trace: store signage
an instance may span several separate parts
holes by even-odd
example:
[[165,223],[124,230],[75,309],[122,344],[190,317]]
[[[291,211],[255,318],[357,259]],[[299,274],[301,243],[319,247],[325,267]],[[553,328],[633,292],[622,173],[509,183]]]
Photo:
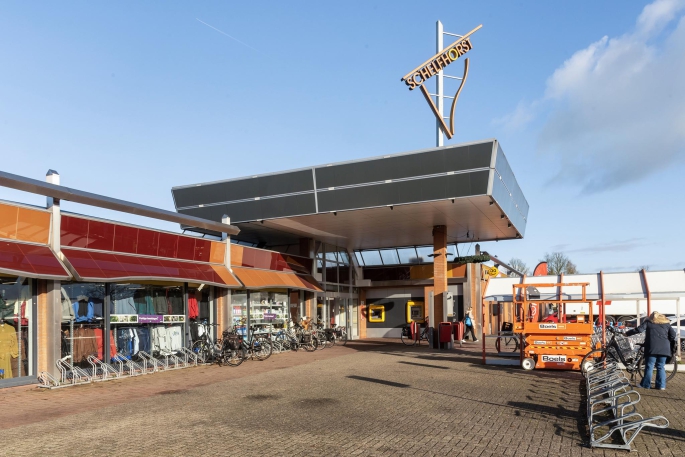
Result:
[[110,323],[113,324],[148,323],[181,323],[185,322],[185,315],[146,315],[124,314],[112,314],[110,317]]
[[439,123],[441,129],[446,136],[450,139],[454,136],[454,114],[457,101],[468,75],[469,61],[467,57],[464,61],[464,70],[459,87],[453,99],[449,117],[450,121],[449,128],[446,124],[442,113],[440,113],[424,84],[429,79],[437,75],[448,66],[454,62],[473,48],[470,38],[471,35],[483,26],[479,26],[459,38],[453,43],[436,54],[426,61],[403,76],[401,80],[408,86],[409,90],[413,90],[418,87],[420,88]]
[[566,356],[562,355],[542,355],[542,362],[545,363],[552,363],[556,362],[557,363],[562,362],[560,363],[565,363],[567,359]]
[[277,316],[275,313],[264,313],[263,315],[263,319],[266,320],[275,320]]
[[113,324],[138,323],[138,315],[118,314],[111,314],[110,317],[110,323]]
[[495,266],[488,268],[487,272],[490,277],[494,277],[498,276],[499,272],[498,268]]

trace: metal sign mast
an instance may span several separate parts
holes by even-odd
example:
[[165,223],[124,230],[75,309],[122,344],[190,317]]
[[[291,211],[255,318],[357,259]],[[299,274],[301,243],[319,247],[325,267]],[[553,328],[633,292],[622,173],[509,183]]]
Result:
[[[436,83],[436,93],[429,95],[436,97],[437,105],[437,109],[442,119],[450,119],[444,115],[444,98],[454,99],[454,97],[444,95],[444,78],[459,80],[464,78],[444,74],[444,70],[440,70],[437,74]],[[442,22],[438,20],[436,23],[436,53],[440,53],[444,48],[444,42],[443,37],[446,35],[459,38],[463,38],[464,36],[446,32],[444,31]],[[436,120],[436,146],[440,147],[444,145],[445,136],[442,129],[440,120]]]

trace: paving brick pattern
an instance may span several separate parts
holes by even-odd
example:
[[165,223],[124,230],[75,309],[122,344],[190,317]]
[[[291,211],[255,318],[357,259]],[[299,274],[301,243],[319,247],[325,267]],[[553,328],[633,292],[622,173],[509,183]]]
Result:
[[[265,362],[248,361],[239,367],[203,367],[49,391],[26,387],[0,390],[0,432],[3,439],[0,455],[138,455],[345,456],[350,455],[373,456],[457,455],[480,456],[600,456],[627,455],[624,451],[593,450],[584,446],[586,435],[582,397],[584,382],[579,373],[543,371],[525,372],[516,368],[480,366],[479,353],[472,349],[457,350],[447,353],[407,347],[390,342],[369,341],[312,353],[303,352],[275,355]],[[678,374],[665,392],[645,391],[638,410],[645,416],[664,414],[672,424],[668,430],[643,431],[633,444],[641,455],[685,455],[685,374]]]

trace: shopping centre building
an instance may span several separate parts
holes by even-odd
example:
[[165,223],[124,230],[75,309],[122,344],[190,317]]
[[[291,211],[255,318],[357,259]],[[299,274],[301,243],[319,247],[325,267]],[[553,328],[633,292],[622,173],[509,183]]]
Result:
[[[173,352],[197,339],[199,321],[215,324],[213,333],[244,322],[262,329],[283,326],[287,318],[316,317],[331,326],[346,326],[352,338],[396,336],[409,319],[420,320],[434,313],[434,322],[460,317],[465,307],[480,306],[482,268],[468,257],[478,242],[522,238],[529,209],[497,140],[478,142],[245,178],[173,188],[172,192],[177,212],[165,211],[60,186],[58,173],[49,171],[46,182],[0,172],[0,186],[47,196],[45,208],[0,201],[0,386],[34,383],[40,371],[59,376],[57,361],[67,358],[76,366],[91,367],[92,357],[107,361],[117,353],[130,358],[139,351],[162,354]],[[65,212],[60,209],[61,199],[178,223],[186,232],[180,234]]]

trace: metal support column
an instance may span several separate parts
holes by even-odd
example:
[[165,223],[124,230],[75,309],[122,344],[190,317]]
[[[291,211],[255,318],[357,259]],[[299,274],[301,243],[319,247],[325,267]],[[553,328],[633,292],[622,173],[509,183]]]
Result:
[[[444,117],[444,74],[443,70],[440,70],[436,77],[437,110],[442,119]],[[436,54],[443,50],[443,25],[440,20],[436,22]],[[436,119],[436,146],[439,147],[444,146],[444,135],[441,128],[441,122]]]
[[109,363],[112,357],[110,349],[111,346],[110,335],[111,330],[110,313],[111,295],[110,297],[111,289],[111,283],[105,283],[105,294],[103,300],[103,315],[104,323],[103,346],[103,356],[104,362]]

